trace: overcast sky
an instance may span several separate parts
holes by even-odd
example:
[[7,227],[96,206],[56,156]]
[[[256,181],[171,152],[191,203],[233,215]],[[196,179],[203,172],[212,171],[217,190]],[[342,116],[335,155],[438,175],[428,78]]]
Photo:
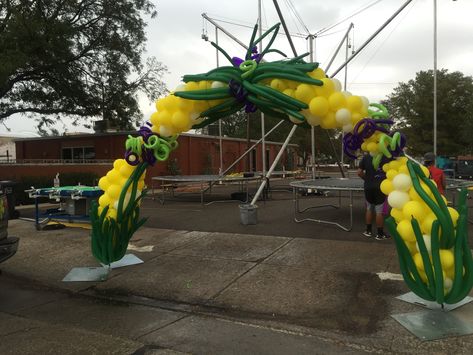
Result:
[[[156,0],[158,16],[148,22],[147,56],[155,56],[169,68],[169,73],[164,77],[169,90],[176,88],[183,74],[206,72],[216,66],[216,53],[213,47],[202,39],[202,32],[206,33],[209,39],[215,41],[215,27],[201,17],[204,12],[245,44],[249,41],[252,29],[243,26],[254,26],[258,17],[258,0],[231,1],[227,0]],[[388,96],[397,84],[414,78],[416,72],[433,68],[433,0],[414,0],[348,65],[347,90],[357,95],[363,95],[376,102]],[[335,24],[364,8],[370,7],[316,37],[315,60],[325,69],[351,21],[355,27],[350,39],[353,50],[358,48],[406,1],[402,0],[290,0],[278,0],[279,5],[291,33],[303,35],[293,37],[298,55],[308,51],[308,41],[303,37],[308,34],[307,29],[314,34]],[[473,75],[473,0],[437,0],[438,16],[438,69],[445,68],[451,71],[460,71],[467,75]],[[268,28],[279,21],[272,0],[263,0],[263,29]],[[219,31],[218,43],[232,56],[244,57],[244,49]],[[6,121],[6,125],[16,132],[32,131],[33,123],[21,116]],[[292,52],[281,28],[281,34],[273,45],[292,57]],[[344,46],[328,73],[329,75],[344,62],[345,52]],[[143,99],[141,104],[146,120],[155,108]],[[336,76],[343,84],[345,71],[340,71]],[[291,3],[301,18],[302,24],[290,8]],[[219,55],[220,65],[227,65],[226,59]],[[271,60],[280,59],[278,55],[274,54],[267,58]],[[5,127],[0,127],[0,132],[5,132]]]

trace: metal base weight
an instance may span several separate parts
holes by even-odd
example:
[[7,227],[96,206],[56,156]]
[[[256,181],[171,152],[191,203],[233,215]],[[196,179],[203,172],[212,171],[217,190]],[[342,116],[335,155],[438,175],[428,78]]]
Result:
[[74,268],[63,278],[62,282],[91,282],[106,281],[111,270],[122,267],[139,264],[145,262],[133,254],[126,254],[123,258],[119,260],[108,265],[103,265],[103,263],[101,267],[78,267]]
[[461,301],[455,304],[444,304],[443,306],[435,302],[427,301],[419,297],[412,292],[407,293],[396,297],[396,298],[403,301],[413,304],[417,305],[433,310],[440,310],[449,311],[453,310],[473,301],[473,298],[469,296],[466,297]]
[[413,334],[422,340],[433,340],[450,337],[473,334],[473,318],[470,311],[463,312],[460,310],[452,311],[471,302],[473,298],[468,296],[458,303],[454,304],[444,304],[443,306],[435,302],[427,301],[419,297],[412,292],[410,292],[396,297],[397,299],[426,308],[428,308],[422,311],[392,315],[391,316]]
[[[144,261],[137,257],[133,254],[125,254],[123,258],[117,261],[110,264],[110,268],[112,269],[139,264],[144,263]],[[106,265],[102,264],[103,267],[106,267]]]
[[106,267],[78,267],[73,269],[61,280],[64,282],[92,282],[103,281],[107,280],[110,268]]
[[418,338],[424,340],[434,340],[443,338],[473,334],[473,322],[465,321],[453,313],[446,312],[438,310],[424,310],[419,312],[392,315],[392,317]]

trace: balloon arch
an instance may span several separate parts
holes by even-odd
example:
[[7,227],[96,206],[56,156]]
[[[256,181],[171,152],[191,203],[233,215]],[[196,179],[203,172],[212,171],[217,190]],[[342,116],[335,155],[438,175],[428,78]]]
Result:
[[[92,208],[92,253],[104,265],[123,258],[132,234],[146,221],[139,216],[146,167],[167,159],[171,151],[177,148],[177,135],[192,128],[201,128],[242,109],[248,112],[260,111],[306,128],[319,125],[325,129],[342,129],[345,133],[343,144],[345,153],[354,160],[359,150],[372,154],[375,168],[384,170],[386,177],[380,185],[392,209],[386,224],[395,241],[401,269],[405,282],[414,293],[425,300],[452,304],[460,301],[467,296],[473,285],[473,262],[467,236],[467,221],[466,190],[461,191],[457,210],[448,206],[445,197],[440,194],[427,169],[404,156],[403,151],[406,141],[401,133],[389,131],[393,121],[389,119],[387,110],[381,105],[369,102],[367,98],[342,92],[339,80],[327,77],[317,63],[309,63],[304,60],[308,53],[294,58],[268,62],[262,59],[269,53],[277,53],[286,57],[281,51],[271,48],[279,29],[278,23],[256,39],[256,25],[244,58],[232,57],[216,44],[211,42],[228,60],[231,65],[219,67],[202,74],[184,75],[182,85],[169,95],[157,100],[155,112],[145,126],[141,127],[136,137],[127,138],[125,159],[116,159],[112,168],[98,183],[104,193]],[[256,45],[265,37],[270,38],[265,48],[258,54]]]

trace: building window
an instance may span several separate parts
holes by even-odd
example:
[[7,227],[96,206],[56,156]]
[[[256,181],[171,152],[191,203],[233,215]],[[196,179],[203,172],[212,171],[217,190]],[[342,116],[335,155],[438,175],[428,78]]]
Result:
[[63,148],[62,151],[61,158],[66,161],[69,162],[69,161],[72,162],[72,148]]
[[94,147],[69,147],[67,148],[62,148],[61,157],[66,163],[82,163],[86,161],[95,159],[95,151]]

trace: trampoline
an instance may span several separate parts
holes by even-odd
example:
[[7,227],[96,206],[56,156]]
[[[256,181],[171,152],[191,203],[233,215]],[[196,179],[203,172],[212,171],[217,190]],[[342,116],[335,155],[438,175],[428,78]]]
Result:
[[207,191],[211,191],[213,185],[217,183],[229,183],[238,184],[241,191],[245,190],[246,196],[246,200],[248,200],[248,182],[260,180],[262,177],[258,175],[248,176],[231,176],[209,175],[177,175],[173,176],[160,176],[152,177],[152,186],[153,194],[154,196],[155,182],[162,191],[160,202],[164,203],[167,190],[174,196],[174,191],[178,186],[183,185],[200,184],[200,201],[203,206],[204,204],[204,196]]
[[[293,189],[294,213],[294,221],[298,223],[309,221],[325,224],[334,225],[345,231],[350,231],[353,227],[353,192],[363,192],[364,190],[363,186],[364,184],[363,180],[359,178],[323,178],[325,179],[320,179],[296,181],[291,182],[290,185]],[[350,224],[346,226],[334,221],[331,221],[306,217],[299,220],[298,216],[311,209],[326,207],[338,208],[342,207],[342,193],[348,193],[349,205]],[[322,191],[334,191],[338,192],[338,205],[328,204],[312,206],[307,207],[301,210],[300,207],[299,194],[300,192],[310,190],[308,189]]]
[[[34,188],[24,191],[29,194],[29,197],[35,199],[35,222],[37,229],[52,220],[61,220],[71,222],[77,221],[86,222],[90,221],[89,213],[92,201],[98,199],[104,192],[98,187],[94,187],[80,185],[76,186],[69,186],[42,188]],[[59,208],[49,209],[44,213],[39,214],[39,198],[47,198],[60,202]]]

